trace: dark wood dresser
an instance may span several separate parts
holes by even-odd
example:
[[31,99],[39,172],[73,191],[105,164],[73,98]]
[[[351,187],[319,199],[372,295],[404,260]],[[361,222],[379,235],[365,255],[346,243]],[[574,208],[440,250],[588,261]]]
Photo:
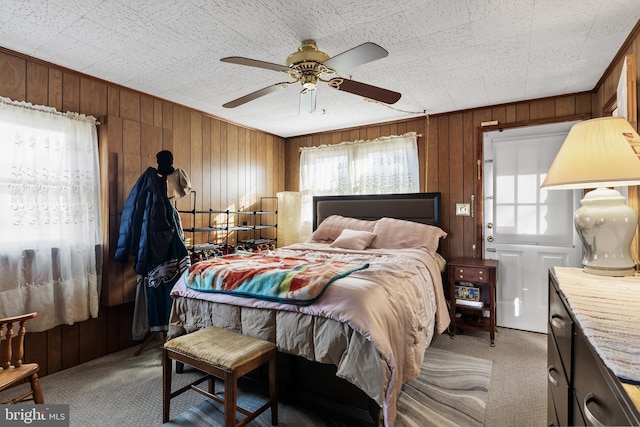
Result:
[[[606,313],[599,313],[588,310],[582,310],[580,316],[576,316],[576,307],[571,306],[571,300],[563,291],[563,280],[568,295],[569,282],[575,295],[578,283],[587,291],[589,286],[598,286],[608,282],[612,284],[622,279],[617,278],[586,275],[581,269],[565,267],[554,267],[549,270],[548,362],[548,425],[558,426],[579,425],[605,425],[609,426],[640,425],[640,389],[637,385],[623,384],[598,354],[591,340],[585,334],[585,329],[580,323],[579,319],[586,323],[590,316],[606,316]],[[640,287],[640,277],[628,280],[637,280]]]

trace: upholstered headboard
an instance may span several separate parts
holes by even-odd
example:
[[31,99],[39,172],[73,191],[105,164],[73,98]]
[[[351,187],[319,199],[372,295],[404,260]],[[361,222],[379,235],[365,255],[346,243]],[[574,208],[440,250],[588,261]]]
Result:
[[338,215],[366,220],[375,220],[385,217],[407,220],[432,225],[440,226],[440,205],[441,193],[437,192],[427,193],[386,194],[364,195],[334,196],[313,196],[313,231],[325,219],[332,215]]

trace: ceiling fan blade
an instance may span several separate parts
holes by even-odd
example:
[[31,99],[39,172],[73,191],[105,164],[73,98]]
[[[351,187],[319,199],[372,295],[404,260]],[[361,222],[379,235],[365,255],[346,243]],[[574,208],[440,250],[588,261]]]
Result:
[[327,84],[331,87],[343,91],[358,95],[375,100],[388,104],[393,104],[401,98],[401,94],[397,92],[348,79],[340,78],[337,77],[330,80]]
[[220,61],[223,62],[232,63],[242,65],[249,66],[277,71],[287,72],[290,70],[287,66],[253,59],[241,57],[234,56],[230,57],[221,58]]
[[223,107],[228,108],[234,108],[261,97],[283,88],[287,87],[291,84],[296,82],[282,82],[264,88],[223,104]]
[[324,65],[336,71],[345,70],[388,56],[388,52],[383,48],[376,44],[371,42],[365,42],[365,43],[334,56],[323,62]]
[[316,108],[316,88],[308,89],[306,88],[301,91],[300,96],[299,113],[300,115],[309,114],[314,112]]

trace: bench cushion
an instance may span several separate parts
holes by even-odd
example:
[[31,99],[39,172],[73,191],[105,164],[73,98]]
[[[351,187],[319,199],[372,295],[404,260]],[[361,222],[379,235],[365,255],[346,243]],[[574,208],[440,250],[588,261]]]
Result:
[[276,344],[264,340],[255,338],[225,329],[214,327],[208,327],[191,333],[174,338],[163,344],[166,349],[176,352],[218,367],[232,370],[274,349]]

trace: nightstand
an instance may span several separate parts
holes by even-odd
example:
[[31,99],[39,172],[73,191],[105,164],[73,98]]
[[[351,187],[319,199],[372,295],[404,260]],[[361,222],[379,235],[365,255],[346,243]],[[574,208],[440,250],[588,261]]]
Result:
[[[457,258],[448,262],[448,280],[450,291],[450,315],[451,319],[450,334],[453,339],[457,328],[469,328],[488,331],[490,335],[491,346],[495,346],[496,318],[496,299],[497,261],[493,260],[474,258]],[[472,284],[480,289],[480,301],[484,301],[479,306],[461,301],[456,303],[455,287],[460,282]]]

